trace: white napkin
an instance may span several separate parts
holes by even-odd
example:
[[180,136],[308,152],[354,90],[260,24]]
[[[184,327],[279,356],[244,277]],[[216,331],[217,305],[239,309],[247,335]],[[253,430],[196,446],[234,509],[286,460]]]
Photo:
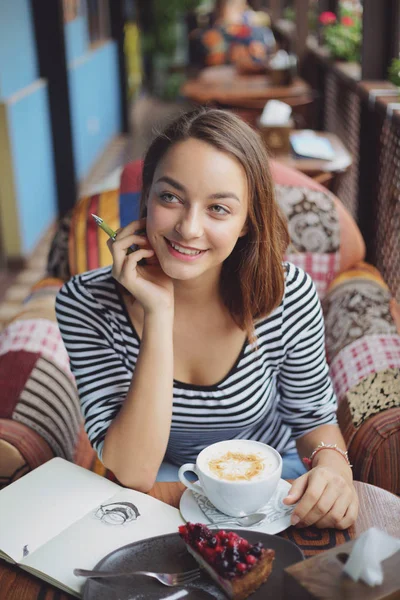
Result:
[[286,125],[290,119],[292,108],[287,104],[278,100],[269,100],[266,104],[260,117],[260,122],[262,125],[269,126],[273,125],[276,126]]
[[280,70],[289,68],[293,62],[293,58],[284,50],[278,50],[275,54],[270,60],[269,65],[271,68]]
[[344,572],[348,575],[355,581],[361,579],[370,586],[381,585],[383,581],[383,574],[381,562],[393,555],[400,550],[400,539],[396,539],[385,532],[373,527],[363,533],[356,541],[344,568]]

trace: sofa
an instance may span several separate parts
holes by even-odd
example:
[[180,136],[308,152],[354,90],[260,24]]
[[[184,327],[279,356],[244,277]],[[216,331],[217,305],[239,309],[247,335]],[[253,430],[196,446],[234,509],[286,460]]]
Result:
[[[339,400],[338,421],[347,444],[355,479],[376,485],[400,495],[400,337],[389,308],[390,292],[378,271],[363,261],[364,245],[358,228],[336,197],[309,177],[273,161],[272,170],[278,201],[288,220],[291,242],[285,258],[306,270],[314,279],[323,307],[326,329],[326,351],[334,387]],[[20,311],[0,334],[0,488],[5,486],[54,456],[60,456],[107,477],[113,477],[98,460],[84,430],[74,378],[69,367],[69,361],[58,330],[54,309],[55,297],[62,284],[74,274],[110,264],[110,255],[106,246],[107,236],[94,223],[90,213],[98,214],[115,230],[138,217],[142,163],[137,161],[124,166],[119,189],[106,190],[80,199],[72,211],[59,222],[49,253],[46,277],[35,285]]]

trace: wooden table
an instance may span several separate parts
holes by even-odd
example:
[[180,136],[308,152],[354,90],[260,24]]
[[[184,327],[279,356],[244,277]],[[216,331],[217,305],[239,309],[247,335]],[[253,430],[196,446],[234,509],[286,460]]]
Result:
[[294,112],[298,111],[304,113],[303,109],[308,107],[312,104],[314,97],[312,89],[306,81],[299,77],[294,78],[293,83],[289,85],[281,86],[274,85],[267,74],[252,74],[246,75],[238,73],[234,66],[227,65],[204,68],[198,76],[185,82],[180,91],[181,95],[194,103],[202,105],[211,105],[223,108],[232,108],[253,125],[256,121],[267,101],[273,99],[281,100],[293,107]]
[[[343,532],[331,529],[319,530],[313,527],[302,529],[297,529],[290,527],[279,535],[293,541],[301,547],[306,556],[312,556],[330,547],[353,539],[372,526],[375,526],[400,539],[400,498],[380,488],[359,482],[355,482],[356,489],[360,499],[360,510],[358,519],[354,527]],[[22,570],[3,561],[0,561],[0,600],[72,600],[74,597],[59,590]],[[156,483],[149,494],[177,508],[181,496],[185,488],[179,481],[169,483]]]
[[[352,165],[352,156],[337,135],[329,132],[314,132],[315,135],[322,137],[330,141],[335,154],[333,160],[323,160],[311,158],[307,158],[295,155],[294,152],[275,154],[273,158],[287,166],[294,168],[315,179],[330,189],[335,193],[338,188],[341,176],[345,174]],[[300,134],[303,130],[294,130],[293,133]]]

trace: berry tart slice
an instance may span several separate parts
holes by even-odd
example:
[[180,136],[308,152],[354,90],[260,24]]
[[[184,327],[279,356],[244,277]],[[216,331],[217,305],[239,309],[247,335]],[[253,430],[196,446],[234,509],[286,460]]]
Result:
[[243,600],[260,587],[262,583],[266,581],[271,572],[275,551],[271,549],[265,549],[261,542],[252,545],[246,540],[235,533],[222,530],[212,531],[206,526],[202,524],[188,523],[179,527],[179,534],[184,541],[189,552],[220,586],[231,600]]

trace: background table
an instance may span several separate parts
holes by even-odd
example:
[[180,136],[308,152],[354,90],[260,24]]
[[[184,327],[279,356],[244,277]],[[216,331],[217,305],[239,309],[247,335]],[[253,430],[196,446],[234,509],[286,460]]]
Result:
[[[360,501],[360,512],[355,526],[345,531],[326,529],[320,530],[314,527],[299,529],[290,527],[279,535],[296,543],[302,550],[306,556],[311,556],[357,537],[373,525],[396,537],[400,537],[400,498],[380,488],[359,482],[354,482]],[[4,561],[0,561],[0,600],[72,600],[74,596],[64,593],[39,579],[34,577],[15,566],[10,565]],[[178,508],[181,495],[186,488],[179,482],[170,483],[156,483],[150,495]]]
[[299,77],[294,78],[293,83],[289,85],[274,85],[270,77],[266,74],[251,74],[247,75],[239,74],[234,66],[227,65],[204,68],[195,78],[189,79],[183,84],[180,91],[181,95],[192,102],[202,105],[212,105],[217,107],[233,109],[251,124],[255,123],[267,101],[273,99],[278,99],[292,106],[294,114],[301,116],[307,126],[312,125],[308,122],[311,118],[309,110],[314,100],[314,94],[312,89],[306,81]]
[[[331,144],[335,154],[333,160],[323,160],[298,156],[292,151],[288,153],[282,153],[274,155],[275,159],[289,167],[295,168],[300,171],[326,186],[335,194],[340,182],[340,178],[348,171],[352,164],[352,157],[340,139],[337,135],[329,132],[314,132],[315,135],[327,139]],[[300,134],[303,130],[294,130],[293,133]]]

